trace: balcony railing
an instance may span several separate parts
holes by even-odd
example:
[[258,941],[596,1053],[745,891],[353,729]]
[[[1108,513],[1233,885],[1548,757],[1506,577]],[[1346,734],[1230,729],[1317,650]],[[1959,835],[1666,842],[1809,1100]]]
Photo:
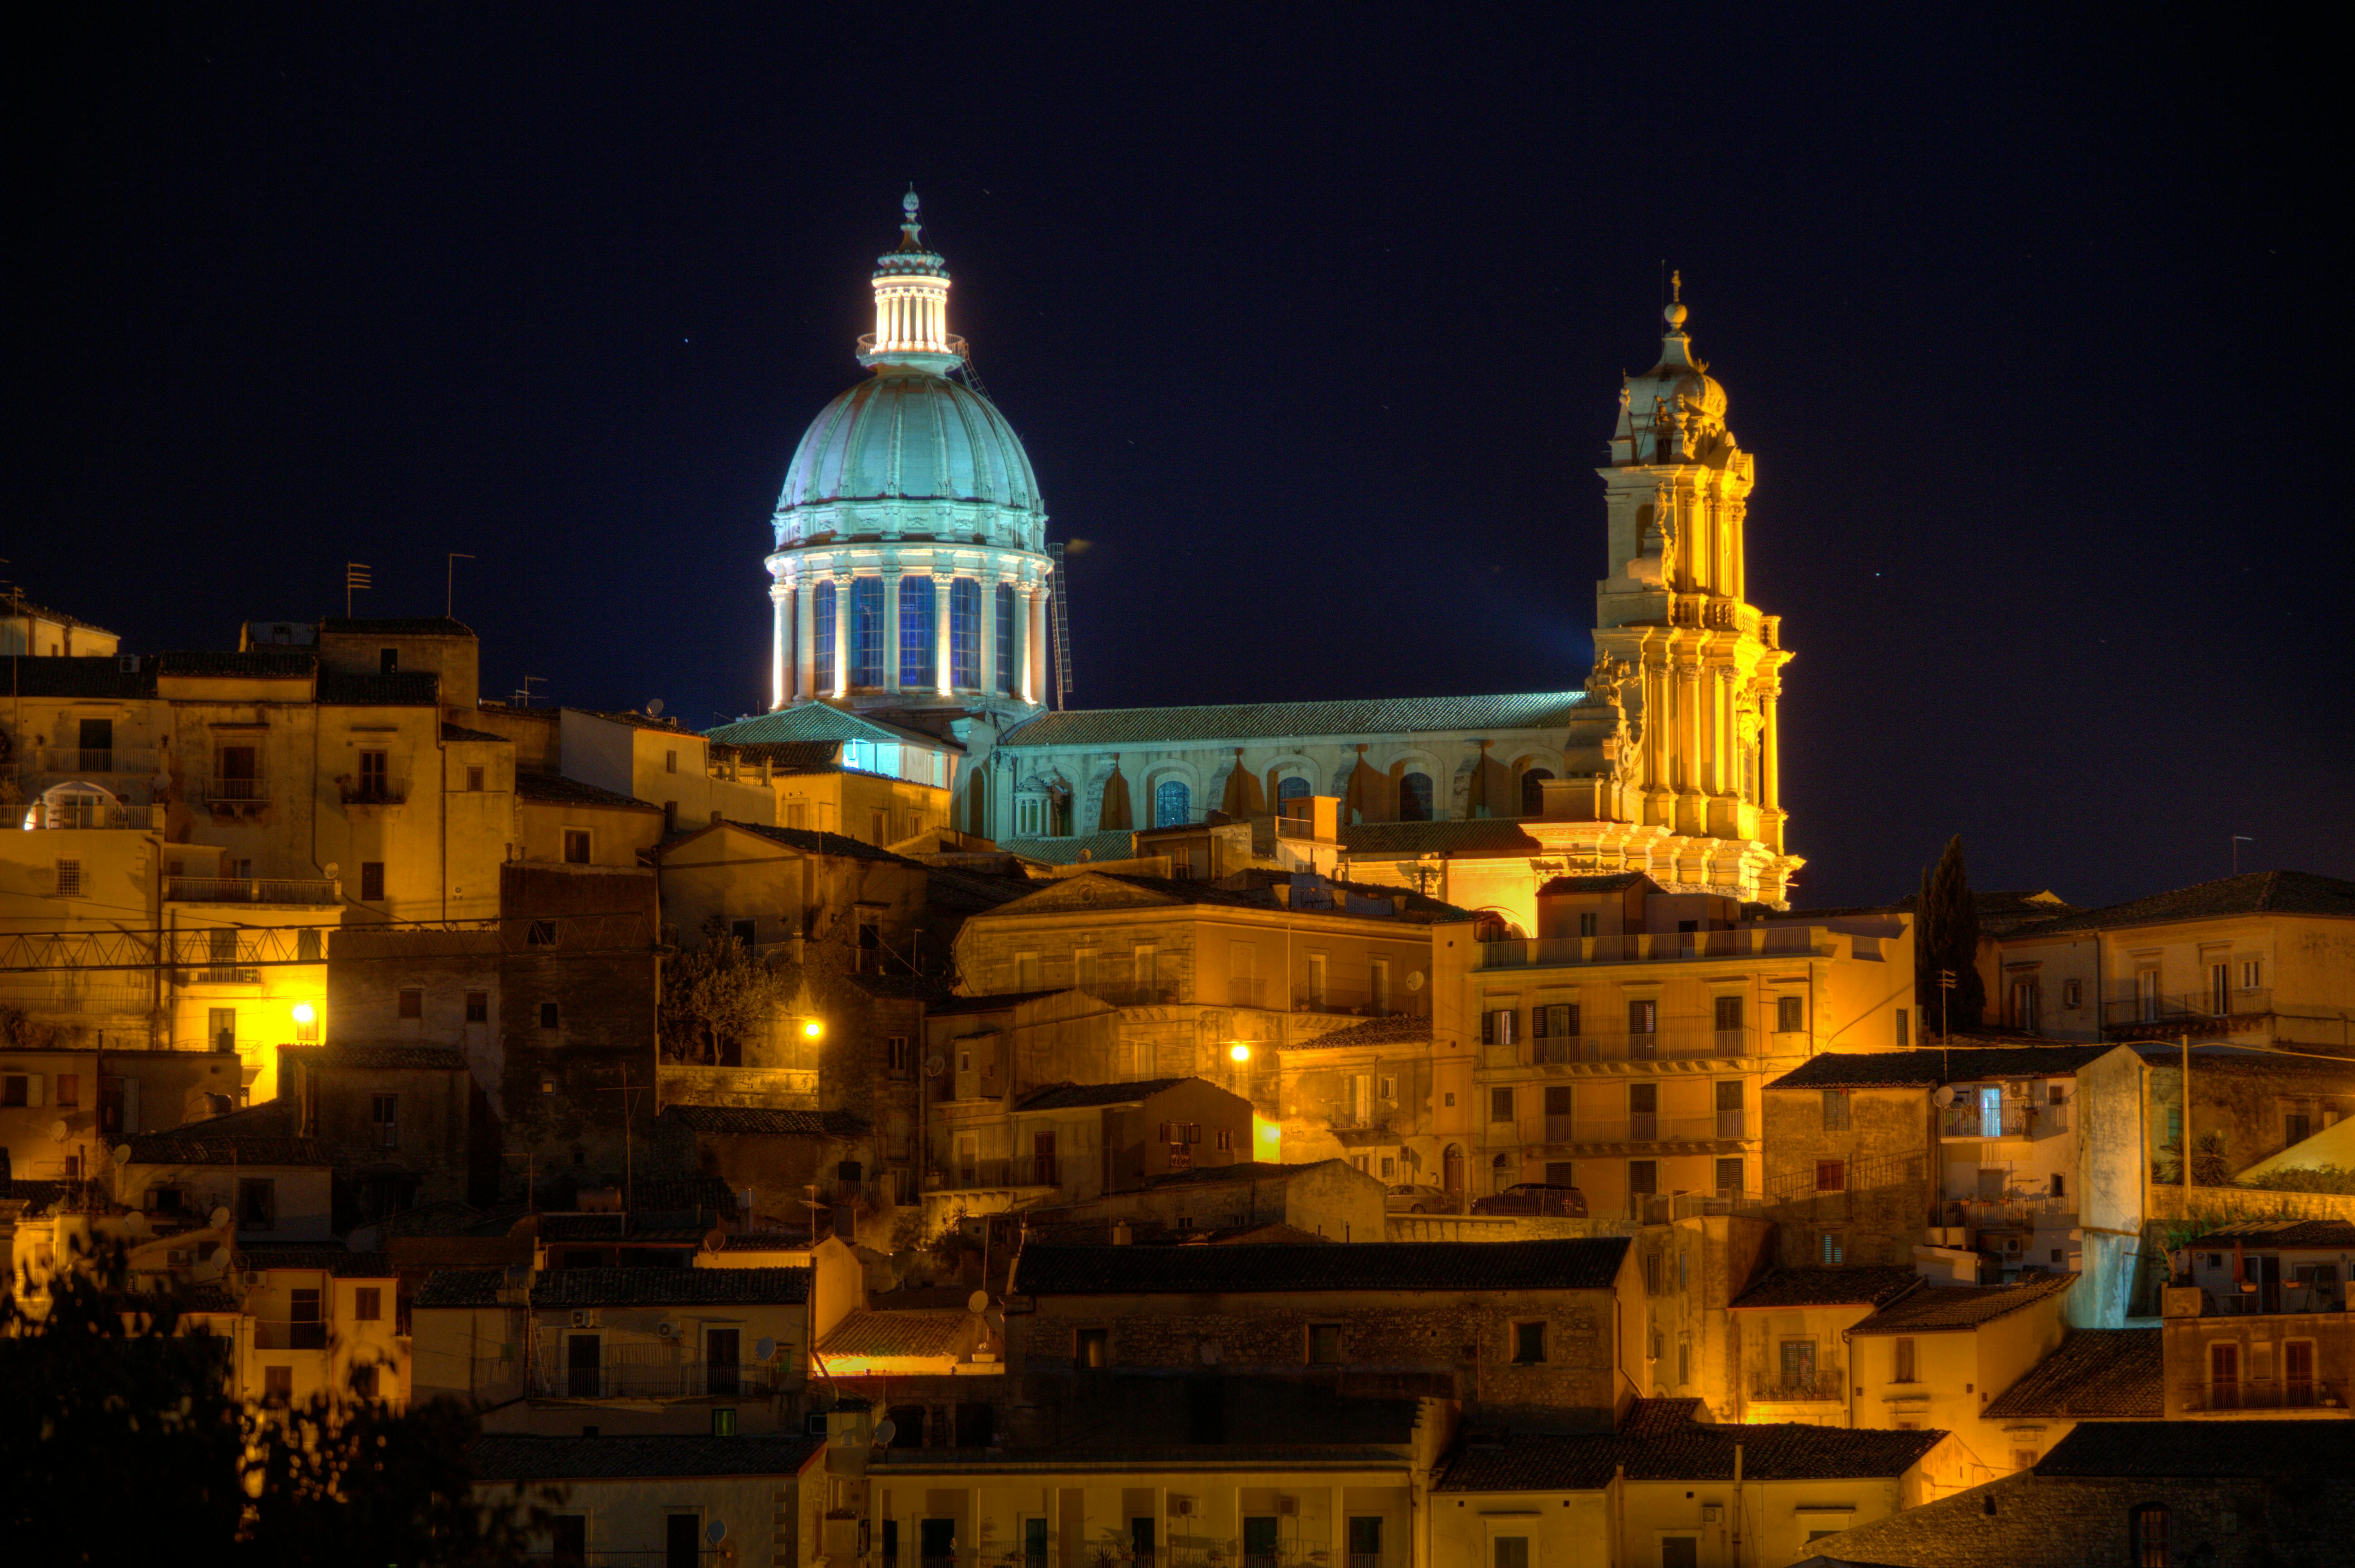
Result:
[[25,772],[81,776],[153,774],[159,765],[160,753],[156,748],[139,747],[47,747],[27,749],[23,765]]
[[272,799],[266,778],[261,776],[246,777],[230,777],[214,776],[204,780],[202,787],[203,799],[207,803],[241,805],[265,804]]
[[1656,961],[1713,960],[1760,955],[1802,956],[1831,951],[1836,935],[1827,927],[1778,923],[1710,931],[1509,939],[1482,943],[1476,968],[1485,969]]
[[259,1319],[255,1322],[255,1348],[261,1350],[283,1351],[323,1351],[326,1348],[328,1325],[322,1321],[301,1321]]
[[2068,1131],[2071,1122],[2068,1105],[2024,1105],[2014,1102],[2004,1105],[1998,1112],[1966,1103],[1947,1107],[1942,1121],[1942,1136],[1957,1139],[2041,1138]]
[[1768,1372],[1753,1374],[1749,1396],[1753,1401],[1777,1402],[1840,1401],[1846,1398],[1845,1372],[1837,1366],[1802,1372]]
[[783,1391],[785,1374],[782,1366],[767,1362],[687,1361],[660,1348],[608,1347],[600,1365],[587,1367],[543,1362],[533,1367],[528,1386],[534,1397],[567,1399],[666,1399],[721,1397],[764,1397]]
[[2264,1015],[2273,1012],[2269,988],[2234,987],[2221,992],[2208,991],[2188,993],[2137,994],[2110,1000],[2104,1003],[2104,1022],[2110,1027],[2179,1022],[2197,1026],[2227,1017]]
[[178,875],[165,877],[165,902],[273,904],[304,906],[337,906],[341,901],[338,884],[335,880],[186,876]]
[[405,803],[409,789],[408,780],[364,779],[341,785],[341,800],[345,805],[400,805]]
[[2344,1380],[2309,1378],[2187,1383],[2179,1386],[2182,1406],[2189,1411],[2230,1411],[2346,1407],[2347,1391]]
[[1730,1110],[1699,1117],[1666,1117],[1654,1113],[1634,1113],[1600,1117],[1547,1115],[1543,1119],[1543,1136],[1547,1143],[1689,1142],[1742,1139],[1745,1118],[1742,1111]]
[[1429,1011],[1427,995],[1404,991],[1401,988],[1329,980],[1321,986],[1305,980],[1293,987],[1292,1010],[1296,1012],[1321,1012],[1367,1016],[1425,1016]]
[[[1110,1005],[1118,1007],[1174,1004],[1178,999],[1177,987],[1169,985],[1092,984],[1080,984],[1075,988]],[[1026,987],[1021,989],[1047,989],[1052,982],[1042,982],[1039,988]]]
[[37,800],[28,807],[24,825],[37,829],[123,830],[144,831],[161,825],[163,818],[161,809],[146,805],[116,801],[93,795],[67,793]]
[[1647,1032],[1586,1033],[1520,1040],[1509,1044],[1488,1044],[1481,1046],[1482,1066],[1495,1067],[1714,1058],[1724,1059],[1750,1056],[1757,1048],[1756,1031],[1742,1027],[1721,1030],[1706,1022],[1688,1024],[1667,1019],[1658,1030]]
[[938,1191],[1000,1190],[1026,1186],[1059,1186],[1060,1160],[1054,1156],[1042,1160],[1035,1155],[1017,1158],[987,1158],[957,1162],[927,1174],[927,1186]]

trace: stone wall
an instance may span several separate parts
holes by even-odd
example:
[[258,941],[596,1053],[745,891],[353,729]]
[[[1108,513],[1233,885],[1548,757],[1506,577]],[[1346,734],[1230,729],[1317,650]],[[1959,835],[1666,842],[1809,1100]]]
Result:
[[[1849,1265],[1910,1265],[1913,1246],[1921,1241],[1936,1200],[1938,1146],[1933,1135],[1934,1106],[1923,1088],[1848,1090],[1844,1096],[1849,1122],[1846,1130],[1824,1128],[1824,1090],[1811,1087],[1764,1091],[1765,1193],[1780,1229],[1781,1261],[1787,1266],[1838,1262]],[[1817,1187],[1819,1162],[1841,1160],[1841,1190],[1823,1191]],[[1825,1255],[1823,1236],[1837,1236],[1841,1256]]]

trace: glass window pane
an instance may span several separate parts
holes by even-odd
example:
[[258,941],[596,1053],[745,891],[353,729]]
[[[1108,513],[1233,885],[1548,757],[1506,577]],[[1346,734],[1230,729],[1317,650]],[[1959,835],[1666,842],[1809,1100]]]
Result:
[[972,689],[980,686],[979,663],[980,648],[979,634],[980,605],[979,583],[975,579],[961,577],[953,580],[951,594],[952,684],[958,689]]
[[932,685],[935,681],[934,636],[937,597],[935,583],[932,577],[911,574],[901,577],[900,593],[900,682],[902,689]]
[[855,686],[878,687],[884,683],[884,646],[883,585],[879,577],[857,577],[852,584],[851,668],[850,683]]
[[995,632],[996,683],[998,693],[1011,694],[1016,689],[1016,659],[1017,595],[1011,583],[997,586]]
[[836,683],[836,588],[831,581],[818,583],[815,590],[813,618],[814,629],[815,683],[821,693],[830,693]]

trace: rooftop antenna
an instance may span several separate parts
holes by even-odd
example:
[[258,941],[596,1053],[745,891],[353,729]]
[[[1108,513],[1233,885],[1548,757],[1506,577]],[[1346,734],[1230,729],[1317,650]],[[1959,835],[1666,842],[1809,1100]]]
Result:
[[2232,874],[2236,877],[2239,874],[2239,846],[2243,842],[2254,843],[2254,838],[2248,835],[2232,835]]
[[470,554],[452,552],[448,554],[445,574],[445,618],[454,619],[454,561],[461,558],[473,560],[476,557]]
[[351,619],[353,612],[352,596],[355,591],[372,590],[372,567],[366,564],[346,562],[346,619]]
[[519,706],[530,707],[533,694],[530,688],[534,682],[545,683],[548,678],[527,674],[523,679],[523,685],[513,694],[517,700]]
[[1051,631],[1054,642],[1053,658],[1056,680],[1054,707],[1060,712],[1067,706],[1071,686],[1071,663],[1068,614],[1068,582],[1064,546],[1060,541],[1048,544],[1048,550],[1054,563],[1053,585],[1050,589]]

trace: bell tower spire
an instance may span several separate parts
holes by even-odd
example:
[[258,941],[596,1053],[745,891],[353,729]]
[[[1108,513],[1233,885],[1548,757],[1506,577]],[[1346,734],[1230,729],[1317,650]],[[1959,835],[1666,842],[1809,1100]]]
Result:
[[911,369],[942,376],[963,360],[964,341],[947,331],[946,308],[950,280],[944,259],[922,242],[919,198],[912,185],[902,199],[901,240],[894,249],[879,257],[872,279],[876,313],[876,330],[859,338],[859,363],[871,367]]

